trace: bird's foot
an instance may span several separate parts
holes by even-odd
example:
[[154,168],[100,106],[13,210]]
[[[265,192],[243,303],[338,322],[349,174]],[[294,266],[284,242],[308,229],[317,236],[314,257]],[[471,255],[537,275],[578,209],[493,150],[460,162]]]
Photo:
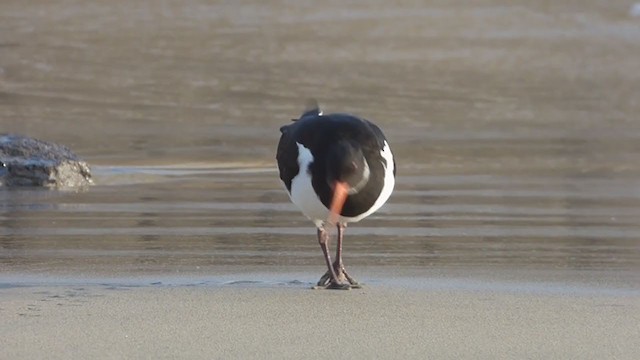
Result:
[[339,271],[340,275],[339,277],[342,277],[346,279],[352,288],[357,289],[362,288],[362,287],[358,281],[357,281],[347,273],[344,267],[345,266],[341,266]]
[[329,282],[328,284],[324,285],[317,285],[312,287],[312,289],[316,290],[320,289],[339,290],[349,290],[353,287],[351,285],[347,283]]
[[333,281],[331,272],[327,271],[321,278],[313,288],[314,289],[342,289],[347,290],[351,288],[351,285],[347,282],[343,276],[338,275],[338,279],[334,280]]
[[362,287],[357,281],[346,272],[343,266],[336,269],[335,270],[337,278],[335,282],[332,279],[332,275],[330,271],[327,271],[320,279],[314,289],[358,289]]

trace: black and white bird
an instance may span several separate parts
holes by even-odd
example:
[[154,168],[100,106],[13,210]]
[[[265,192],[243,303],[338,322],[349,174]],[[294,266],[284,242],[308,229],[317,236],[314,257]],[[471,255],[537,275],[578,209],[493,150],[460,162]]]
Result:
[[[349,114],[337,113],[324,115],[315,101],[311,101],[300,118],[291,123],[280,128],[281,136],[276,154],[280,177],[292,201],[317,227],[317,235],[328,269],[317,284],[320,288],[341,289],[357,288],[360,284],[345,271],[342,259],[342,243],[345,228],[349,222],[358,222],[378,210],[389,199],[395,184],[395,162],[387,140],[381,130],[372,122]],[[330,226],[337,226],[337,241],[335,261],[332,263],[329,251]]]

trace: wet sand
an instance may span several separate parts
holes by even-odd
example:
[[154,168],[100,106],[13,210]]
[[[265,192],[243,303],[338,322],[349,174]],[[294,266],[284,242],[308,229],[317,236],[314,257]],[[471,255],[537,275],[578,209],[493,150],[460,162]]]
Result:
[[443,272],[418,270],[397,272],[355,268],[359,272],[366,272],[370,283],[364,289],[345,291],[309,290],[310,278],[304,273],[255,273],[177,277],[146,277],[118,279],[76,279],[74,284],[60,285],[60,278],[42,280],[20,279],[21,287],[4,287],[0,299],[0,334],[5,345],[0,350],[1,358],[288,358],[404,358],[495,359],[531,358],[634,359],[640,356],[637,340],[640,336],[640,290],[629,286],[633,274],[575,272],[572,278],[562,278],[562,273],[541,271],[498,273]]
[[[640,283],[640,130],[637,84],[640,80],[640,22],[629,14],[630,1],[477,1],[324,2],[322,6],[306,1],[181,2],[148,1],[6,1],[0,3],[0,132],[16,132],[67,145],[92,164],[97,185],[85,192],[45,192],[25,189],[0,192],[0,358],[320,358],[506,358],[638,358]],[[287,200],[273,167],[279,127],[298,115],[306,98],[316,97],[331,111],[353,112],[378,122],[389,138],[398,164],[397,188],[388,205],[346,233],[345,263],[368,287],[346,292],[308,290],[324,269],[312,226]]]

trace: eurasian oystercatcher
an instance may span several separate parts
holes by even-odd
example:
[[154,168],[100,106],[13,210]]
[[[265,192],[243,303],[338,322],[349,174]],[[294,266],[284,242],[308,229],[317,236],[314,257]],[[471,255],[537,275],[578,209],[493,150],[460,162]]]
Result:
[[[317,235],[328,269],[317,284],[319,288],[344,289],[360,287],[357,281],[346,272],[342,260],[342,242],[345,228],[349,222],[357,222],[377,211],[388,199],[393,190],[395,182],[395,162],[387,140],[381,130],[370,121],[346,113],[323,114],[316,101],[311,101],[299,119],[294,119],[292,124],[280,127],[281,135],[276,155],[280,177],[292,201],[317,226]],[[329,252],[329,226],[337,226],[337,243],[335,260],[332,264]]]

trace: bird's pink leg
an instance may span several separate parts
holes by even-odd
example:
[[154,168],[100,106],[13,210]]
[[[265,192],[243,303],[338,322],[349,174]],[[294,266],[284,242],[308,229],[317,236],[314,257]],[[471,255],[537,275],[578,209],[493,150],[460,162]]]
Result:
[[[334,274],[339,283],[349,282],[351,288],[361,288],[361,285],[352,277],[346,272],[342,259],[342,245],[344,233],[347,224],[342,223],[337,225],[338,232],[337,237],[336,258],[329,270],[321,278],[318,283],[318,287],[326,287],[330,284],[333,274]],[[327,238],[329,234],[325,232]],[[329,257],[329,262],[331,261]]]
[[348,289],[351,287],[349,284],[345,284],[340,281],[332,265],[331,259],[329,253],[329,234],[323,229],[318,228],[317,232],[318,240],[321,248],[323,252],[326,263],[328,268],[328,272],[321,278],[317,285],[320,287],[331,289]]
[[334,271],[341,280],[346,278],[346,279],[353,288],[360,288],[359,283],[346,272],[342,259],[342,245],[344,233],[346,227],[346,223],[337,223],[337,240],[336,257],[335,261],[333,265]]

